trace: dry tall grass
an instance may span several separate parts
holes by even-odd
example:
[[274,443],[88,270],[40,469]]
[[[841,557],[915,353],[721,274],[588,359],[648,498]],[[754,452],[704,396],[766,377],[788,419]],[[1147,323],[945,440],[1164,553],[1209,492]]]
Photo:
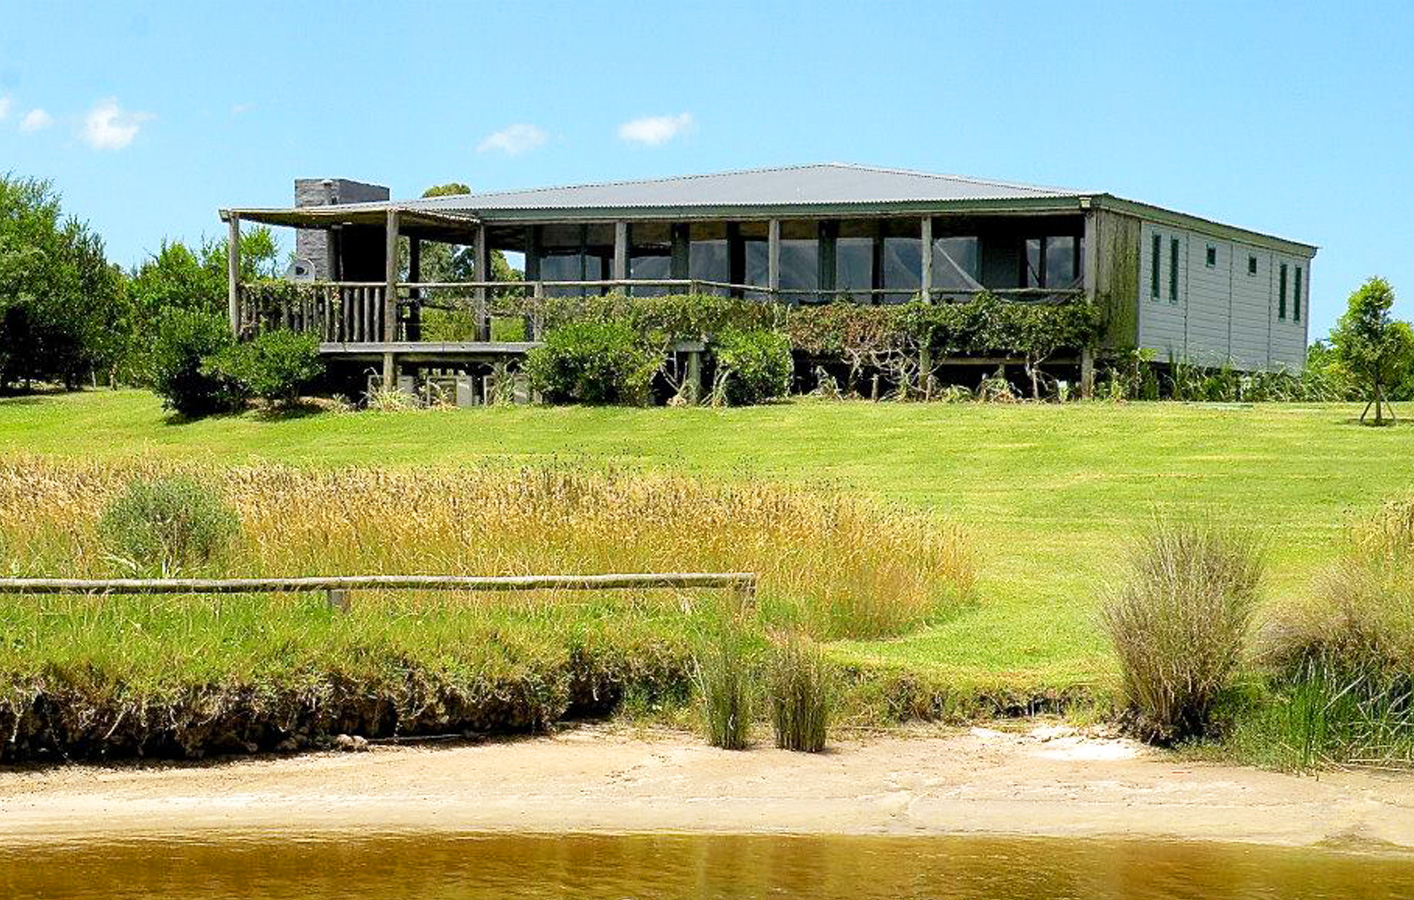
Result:
[[[743,570],[760,574],[762,603],[825,637],[877,637],[905,632],[970,592],[972,559],[960,529],[925,516],[900,512],[865,499],[755,482],[715,485],[684,477],[591,471],[563,467],[388,471],[375,469],[313,470],[263,466],[183,471],[213,485],[235,506],[241,522],[241,538],[218,564],[221,574],[279,576],[384,573],[516,574],[567,572]],[[10,574],[91,577],[124,572],[123,562],[110,557],[94,531],[105,505],[134,479],[173,473],[173,467],[154,461],[116,465],[68,463],[25,458],[0,461],[0,558]]]

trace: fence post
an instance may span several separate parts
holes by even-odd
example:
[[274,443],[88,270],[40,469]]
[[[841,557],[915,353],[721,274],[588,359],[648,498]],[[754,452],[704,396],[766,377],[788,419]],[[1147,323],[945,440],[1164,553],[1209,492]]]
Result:
[[350,610],[350,605],[348,597],[348,591],[344,589],[331,588],[326,592],[327,604],[330,609],[343,613],[348,613]]

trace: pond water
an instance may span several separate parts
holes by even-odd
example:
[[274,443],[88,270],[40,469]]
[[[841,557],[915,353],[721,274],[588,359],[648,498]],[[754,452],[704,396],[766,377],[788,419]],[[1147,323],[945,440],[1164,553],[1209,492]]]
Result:
[[936,898],[1138,900],[1153,898],[1414,898],[1414,855],[1179,842],[949,837],[834,837],[653,835],[593,836],[400,835],[309,839],[264,835],[201,840],[159,838],[111,843],[80,842],[0,848],[0,896],[7,898],[244,898],[248,900],[352,900],[404,898],[475,900],[482,898],[820,898]]

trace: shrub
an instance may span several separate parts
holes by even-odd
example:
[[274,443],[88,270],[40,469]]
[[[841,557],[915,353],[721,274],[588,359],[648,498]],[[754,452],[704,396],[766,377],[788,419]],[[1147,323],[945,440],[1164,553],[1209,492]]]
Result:
[[746,748],[752,715],[751,655],[746,638],[739,626],[732,624],[717,627],[700,641],[700,648],[694,658],[695,678],[701,698],[703,722],[709,744],[723,749],[740,750]]
[[834,687],[826,662],[819,647],[798,633],[792,632],[778,641],[773,650],[768,673],[767,687],[772,722],[777,748],[818,753],[825,747]]
[[547,333],[544,345],[531,351],[527,356],[526,369],[532,387],[551,402],[577,402],[591,404],[618,404],[641,405],[648,401],[653,377],[661,366],[661,354],[648,348],[644,340],[628,325],[610,322],[579,322],[558,326]]
[[184,416],[198,416],[234,408],[244,400],[244,388],[225,374],[208,370],[203,361],[228,349],[234,343],[227,322],[220,316],[200,310],[168,308],[159,317],[154,338],[151,359],[153,388],[163,399],[166,406]]
[[1261,658],[1267,666],[1275,696],[1269,708],[1258,713],[1254,730],[1294,752],[1294,764],[1306,768],[1321,762],[1377,762],[1384,765],[1414,762],[1414,498],[1387,502],[1374,517],[1358,526],[1343,557],[1316,582],[1317,595],[1312,602],[1284,609],[1265,632]]
[[1135,554],[1129,579],[1110,592],[1102,616],[1119,658],[1124,696],[1136,731],[1146,740],[1166,744],[1207,733],[1214,704],[1228,687],[1240,659],[1259,592],[1263,565],[1261,552],[1251,536],[1205,524],[1170,524],[1159,522]]
[[276,405],[290,405],[298,399],[302,390],[324,373],[324,365],[319,355],[319,341],[316,335],[277,329],[265,332],[248,341],[228,346],[207,360],[204,371],[215,377],[228,379],[252,394]]
[[207,562],[223,550],[238,530],[238,519],[230,505],[215,491],[193,478],[180,476],[132,480],[125,491],[108,503],[99,521],[99,532],[108,548],[136,570],[160,572],[164,575]]
[[783,396],[788,392],[793,369],[790,341],[784,334],[766,329],[743,330],[731,328],[718,335],[715,349],[717,363],[725,385],[726,400],[733,405],[754,404]]

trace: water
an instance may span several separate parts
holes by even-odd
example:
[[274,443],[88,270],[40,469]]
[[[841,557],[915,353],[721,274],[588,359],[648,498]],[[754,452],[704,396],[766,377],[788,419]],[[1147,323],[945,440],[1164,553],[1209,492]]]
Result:
[[1086,900],[1372,898],[1414,897],[1414,855],[1177,842],[948,837],[645,836],[394,836],[305,839],[264,835],[206,841],[161,839],[112,843],[81,842],[0,849],[0,896],[7,898],[242,898],[246,900],[352,900],[520,898],[794,898],[985,898],[989,900]]

